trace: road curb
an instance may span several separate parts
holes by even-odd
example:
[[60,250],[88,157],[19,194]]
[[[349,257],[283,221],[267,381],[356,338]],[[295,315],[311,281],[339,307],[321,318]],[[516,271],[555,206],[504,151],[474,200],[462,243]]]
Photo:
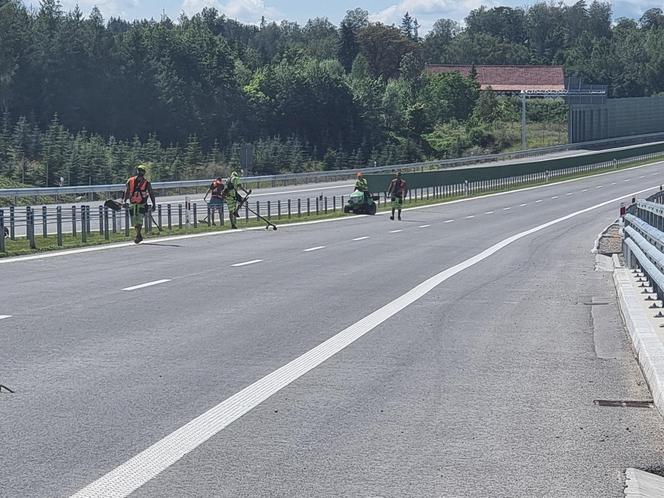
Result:
[[659,476],[632,468],[626,469],[626,479],[625,498],[656,498],[664,496],[664,478]]
[[658,332],[647,314],[649,310],[645,300],[638,291],[631,270],[623,267],[616,267],[613,274],[619,300],[621,314],[632,341],[638,360],[653,397],[654,403],[660,413],[664,416],[664,343],[660,340]]

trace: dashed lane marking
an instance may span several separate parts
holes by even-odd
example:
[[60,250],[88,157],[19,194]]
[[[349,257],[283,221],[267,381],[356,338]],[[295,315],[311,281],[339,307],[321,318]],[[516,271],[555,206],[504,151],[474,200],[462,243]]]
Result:
[[489,211],[484,214],[486,215],[491,215],[495,213],[494,211]]
[[398,230],[393,230],[388,233],[394,234],[403,232],[404,231],[400,229]]
[[567,193],[566,196],[571,196],[575,194],[571,192],[569,193]]
[[587,192],[590,190],[588,189],[583,189],[582,192]]
[[525,207],[529,205],[526,203],[522,204],[518,207]]
[[534,202],[539,203],[544,202],[541,200],[537,200]]
[[628,178],[629,179],[625,179],[624,182],[628,182],[632,180]]
[[504,210],[502,211],[508,211],[512,209],[511,207],[507,207],[502,209]]
[[7,319],[7,318],[11,318],[13,316],[11,315],[0,315],[0,320]]
[[264,260],[258,259],[257,260],[247,261],[248,262],[239,263],[231,265],[233,267],[242,267],[251,265],[259,263],[263,261]]
[[[360,339],[456,275],[489,258],[503,249],[526,237],[579,216],[651,190],[650,188],[612,199],[569,214],[523,231],[500,241],[454,266],[445,269],[425,280],[405,293],[286,364],[254,382],[177,429],[75,493],[74,498],[95,498],[126,497],[156,477],[249,412]],[[380,334],[374,340],[380,340]]]
[[314,247],[307,249],[306,249],[302,252],[312,252],[320,250],[325,248],[327,246],[316,246],[318,247]]
[[475,218],[475,215],[469,215],[471,216],[466,216],[466,219],[471,219]]
[[601,185],[599,186],[597,186],[596,189],[600,189],[604,187]]
[[417,228],[421,228],[421,229],[430,227],[432,225],[422,225]]
[[554,196],[550,198],[554,200],[556,199],[559,199],[559,196]]
[[455,222],[455,220],[447,220],[443,223],[447,224]]
[[122,289],[124,291],[132,291],[141,289],[154,286],[172,281],[169,279],[161,279],[163,280],[159,280],[146,283],[126,288]]
[[369,239],[371,237],[365,236],[367,237],[361,237],[353,239],[353,241],[361,241]]

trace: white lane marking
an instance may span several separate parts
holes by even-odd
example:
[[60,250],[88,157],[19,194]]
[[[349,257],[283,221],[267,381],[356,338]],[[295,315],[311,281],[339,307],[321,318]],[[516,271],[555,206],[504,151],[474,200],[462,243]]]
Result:
[[443,223],[447,224],[455,222],[455,220],[447,220]]
[[475,218],[475,215],[469,215],[471,216],[466,216],[465,219],[471,219]]
[[586,192],[590,190],[588,189],[583,189],[582,192]]
[[499,242],[470,258],[433,276],[329,339],[235,394],[160,440],[76,493],[73,498],[92,498],[125,497],[135,491],[263,402],[344,349],[407,307],[414,303],[450,278],[488,258],[504,248],[523,238],[578,216],[650,190],[646,189],[613,199],[570,214],[516,234]]
[[393,230],[388,233],[394,234],[403,232],[403,230]]
[[146,283],[122,289],[124,291],[130,291],[137,290],[157,285],[169,282],[172,280],[168,279],[161,279],[163,280],[159,280]]
[[[462,203],[471,202],[488,198],[518,194],[529,191],[552,187],[585,180],[624,172],[608,171],[608,172],[550,183],[472,197],[403,209],[407,212],[446,206]],[[29,256],[0,257],[0,264],[18,263],[95,252],[132,247],[138,247],[132,242],[107,244],[79,249],[74,249],[58,251],[51,251]],[[231,231],[206,232],[196,234],[180,235],[154,239],[160,242],[168,242],[220,236],[233,236],[246,231],[264,231],[264,227],[252,227]],[[351,217],[341,217],[328,219],[290,223],[284,223],[279,227],[286,228],[342,222],[354,222],[370,216],[368,215],[356,215]],[[658,161],[634,167],[627,169],[633,171],[663,165],[664,161]],[[657,187],[652,187],[642,192],[647,192]],[[376,215],[388,215],[388,211]],[[660,175],[657,173],[652,176]]]
[[503,211],[507,211],[513,209],[510,207],[505,207],[507,208],[503,208]]
[[242,267],[246,266],[251,265],[262,262],[264,260],[258,259],[257,260],[253,260],[245,262],[234,264],[230,266],[232,267]]
[[613,186],[617,185],[617,182],[612,182],[611,185]]
[[312,252],[320,250],[325,248],[327,246],[316,246],[318,247],[314,247],[307,249],[306,249],[302,252]]
[[646,177],[646,175],[642,175],[644,176],[639,176],[639,179],[642,179]]
[[422,225],[417,228],[421,228],[421,229],[430,227],[432,225]]
[[559,199],[559,196],[554,196],[550,198],[554,200],[556,199]]
[[628,182],[632,180],[628,178],[629,179],[625,179],[624,182]]
[[541,200],[536,200],[535,203],[540,203],[544,201]]
[[369,239],[371,237],[365,236],[367,237],[361,237],[353,239],[353,241],[361,241]]
[[571,196],[575,194],[571,192],[569,193],[567,193],[566,196]]
[[518,207],[525,207],[529,204],[525,203],[523,204],[522,204]]
[[10,318],[13,316],[11,315],[0,315],[0,320]]
[[604,187],[601,185],[599,186],[597,186],[596,189],[600,189]]
[[495,213],[494,211],[489,211],[484,213],[486,214],[484,215],[491,215]]

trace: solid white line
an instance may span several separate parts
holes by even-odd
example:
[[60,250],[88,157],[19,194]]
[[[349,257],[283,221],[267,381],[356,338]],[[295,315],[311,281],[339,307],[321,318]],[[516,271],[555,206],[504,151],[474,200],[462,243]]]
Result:
[[393,230],[388,233],[394,234],[403,232],[403,230]]
[[311,252],[320,250],[325,248],[327,246],[316,246],[318,247],[314,247],[307,249],[306,249],[302,252]]
[[353,239],[353,241],[361,241],[369,239],[370,237],[366,236],[368,237],[361,237]]
[[494,211],[489,211],[484,214],[486,215],[491,215],[495,213]]
[[10,318],[13,316],[11,315],[0,315],[0,320]]
[[417,228],[427,228],[431,226],[432,225],[422,225]]
[[470,258],[433,276],[394,300],[338,333],[326,341],[240,391],[165,437],[73,495],[73,498],[110,498],[127,496],[157,476],[241,417],[295,381],[344,349],[407,307],[414,303],[450,278],[488,258],[504,248],[523,238],[578,216],[650,190],[646,189],[607,201],[576,212],[524,231],[503,240]]
[[172,281],[169,279],[163,279],[161,280],[155,281],[142,284],[122,289],[124,291],[131,291],[153,286]]
[[257,259],[259,260],[254,260],[236,264],[230,265],[233,267],[242,267],[258,263],[262,262],[264,260]]

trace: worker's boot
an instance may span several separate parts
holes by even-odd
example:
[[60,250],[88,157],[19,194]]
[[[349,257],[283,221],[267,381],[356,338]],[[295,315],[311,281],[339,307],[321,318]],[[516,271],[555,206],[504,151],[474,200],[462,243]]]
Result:
[[394,217],[395,209],[392,209],[392,213],[390,217],[391,220],[394,220]]

